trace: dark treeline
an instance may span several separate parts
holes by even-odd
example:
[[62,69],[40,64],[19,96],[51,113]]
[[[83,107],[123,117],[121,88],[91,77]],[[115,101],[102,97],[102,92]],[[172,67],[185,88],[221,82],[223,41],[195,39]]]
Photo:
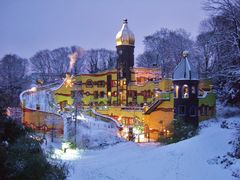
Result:
[[[0,100],[0,106],[18,106],[19,104],[19,96],[22,91],[28,88],[33,84],[35,84],[37,80],[41,80],[45,84],[53,82],[63,79],[65,76],[66,72],[69,72],[77,74],[86,73],[94,73],[108,69],[114,68],[116,63],[116,53],[113,51],[105,49],[96,49],[84,50],[80,47],[76,46],[70,47],[63,47],[52,50],[43,50],[39,51],[32,56],[28,59],[20,58],[18,55],[12,54],[5,55],[0,61]],[[70,55],[75,53],[74,60],[74,64],[70,59]],[[70,64],[73,63],[74,65]]]
[[[149,67],[157,66],[161,68],[163,77],[171,77],[174,68],[181,59],[181,55],[184,50],[190,51],[189,59],[197,67],[200,74],[212,78],[219,99],[226,103],[240,105],[240,87],[239,83],[240,75],[240,0],[206,0],[203,7],[209,15],[209,18],[202,21],[200,25],[200,33],[194,41],[190,34],[183,29],[171,30],[163,28],[144,38],[144,42],[145,48],[144,52],[136,57],[136,66]],[[11,106],[19,104],[18,96],[20,92],[28,87],[38,79],[42,79],[44,83],[50,83],[63,78],[66,72],[70,71],[77,74],[84,73],[94,73],[108,69],[113,69],[116,65],[117,56],[115,51],[104,49],[96,49],[84,50],[80,47],[76,46],[70,47],[63,47],[52,50],[41,50],[37,52],[29,59],[25,59],[13,54],[4,56],[0,61],[0,91],[4,94],[10,94],[11,96],[8,103]],[[76,53],[75,60],[75,66],[71,67],[69,54]]]

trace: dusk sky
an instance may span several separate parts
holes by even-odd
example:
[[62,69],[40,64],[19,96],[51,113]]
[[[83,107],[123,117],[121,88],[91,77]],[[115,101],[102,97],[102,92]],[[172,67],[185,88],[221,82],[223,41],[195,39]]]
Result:
[[143,43],[144,36],[151,34],[163,27],[171,29],[183,28],[192,34],[193,39],[198,34],[200,21],[206,17],[206,13],[202,9],[203,0],[123,0],[119,1],[113,0],[88,0],[84,1],[78,0],[0,0],[0,58],[9,53],[15,53],[22,57],[29,58],[39,50],[60,48],[58,47],[77,45],[85,49],[96,48],[105,48],[115,50],[115,36],[122,26],[122,19],[127,17],[129,24],[129,28],[134,32],[136,40],[135,45],[135,57],[142,52],[144,48]]

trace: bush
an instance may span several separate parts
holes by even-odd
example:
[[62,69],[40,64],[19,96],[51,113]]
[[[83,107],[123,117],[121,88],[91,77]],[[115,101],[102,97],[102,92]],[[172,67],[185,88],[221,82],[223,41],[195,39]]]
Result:
[[179,142],[179,141],[187,139],[196,135],[196,127],[194,125],[187,123],[183,120],[182,119],[180,120],[173,120],[168,127],[169,131],[171,132],[170,136],[162,136],[159,138],[159,142],[166,144],[169,144]]
[[[34,138],[34,136],[30,135],[22,126],[18,125],[12,121],[7,120],[6,120],[0,122],[4,127],[4,132],[1,136],[5,141],[0,141],[0,180],[5,179],[27,179],[25,180],[32,179],[40,180],[43,179],[66,179],[68,173],[68,168],[66,164],[51,160],[51,162],[48,161],[46,155],[41,148],[40,142]],[[4,142],[7,141],[8,143]]]

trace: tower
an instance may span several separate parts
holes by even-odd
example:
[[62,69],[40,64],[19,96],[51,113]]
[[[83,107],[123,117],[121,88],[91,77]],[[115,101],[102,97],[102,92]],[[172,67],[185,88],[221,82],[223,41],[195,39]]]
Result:
[[128,84],[131,80],[131,73],[130,69],[134,66],[134,48],[135,38],[133,33],[128,27],[128,22],[126,18],[125,20],[124,18],[123,23],[121,30],[117,33],[116,38],[116,46],[118,58],[117,63],[117,69],[121,70],[120,71],[120,77],[121,79],[126,78],[126,84]]
[[129,82],[131,82],[131,68],[133,68],[134,64],[134,47],[135,39],[134,35],[130,29],[128,27],[128,23],[127,19],[123,19],[123,24],[121,30],[117,33],[116,38],[116,46],[118,58],[117,59],[117,87],[117,104],[120,105],[128,105],[128,95],[127,91]]
[[183,54],[183,58],[174,70],[173,76],[174,92],[174,119],[183,120],[188,123],[198,126],[198,89],[199,79],[197,70],[194,67],[188,60],[188,52],[184,50]]

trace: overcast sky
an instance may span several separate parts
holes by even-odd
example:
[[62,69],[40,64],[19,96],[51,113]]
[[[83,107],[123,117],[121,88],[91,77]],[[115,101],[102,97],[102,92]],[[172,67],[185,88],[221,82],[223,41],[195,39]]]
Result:
[[22,57],[28,58],[32,56],[36,51],[44,49],[52,49],[64,46],[78,45],[85,49],[96,48],[105,48],[115,50],[115,36],[122,26],[122,19],[127,17],[130,29],[134,32],[136,40],[135,45],[135,55],[139,54],[143,51],[144,47],[142,42],[145,36],[153,33],[163,27],[171,29],[183,28],[192,34],[193,39],[198,34],[200,21],[206,17],[205,13],[202,9],[202,0],[114,0],[24,0],[0,0],[0,58],[9,53],[15,53]]

